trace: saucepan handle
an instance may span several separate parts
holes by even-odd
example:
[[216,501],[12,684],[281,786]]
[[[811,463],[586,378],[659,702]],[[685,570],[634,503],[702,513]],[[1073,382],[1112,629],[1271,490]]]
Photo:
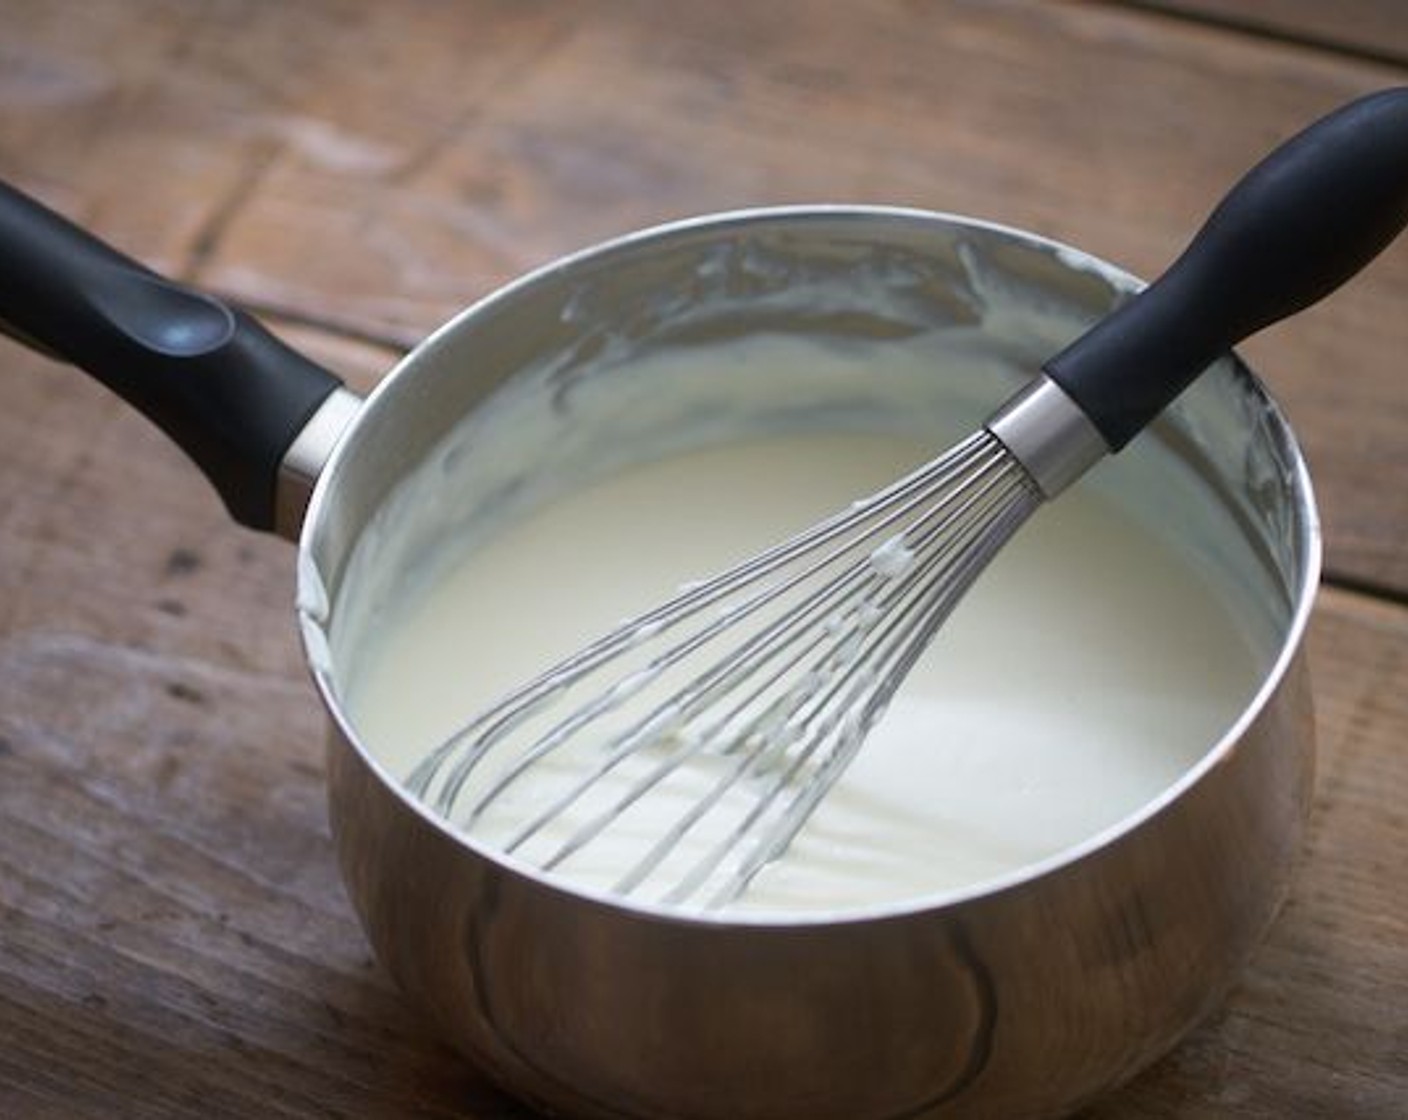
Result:
[[277,477],[286,452],[321,403],[341,384],[338,378],[282,343],[248,315],[207,294],[162,277],[120,253],[12,187],[0,181],[0,330],[30,347],[74,364],[107,386],[164,430],[210,479],[236,521],[255,529],[274,529]]

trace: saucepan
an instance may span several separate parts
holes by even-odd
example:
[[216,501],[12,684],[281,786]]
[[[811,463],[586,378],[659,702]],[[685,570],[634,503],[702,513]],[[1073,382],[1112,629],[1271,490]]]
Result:
[[[364,741],[344,702],[340,620],[349,610],[348,572],[379,554],[392,567],[436,542],[365,540],[383,532],[386,503],[428,464],[442,470],[446,441],[465,426],[513,424],[512,400],[533,402],[570,432],[575,400],[637,350],[784,331],[877,346],[898,334],[929,332],[1012,370],[1029,369],[1140,286],[1132,276],[1079,250],[1015,229],[938,213],[871,207],[778,208],[709,216],[632,234],[547,265],[474,304],[411,350],[365,400],[221,301],[149,272],[14,190],[0,192],[0,317],[8,334],[87,369],[158,423],[209,476],[238,522],[298,540],[297,621],[329,721],[327,772],[331,824],[348,892],[384,967],[446,1037],[511,1092],[550,1111],[585,1117],[767,1118],[1030,1117],[1061,1115],[1147,1066],[1214,1005],[1277,910],[1297,851],[1312,781],[1312,720],[1301,646],[1321,563],[1316,506],[1295,437],[1266,390],[1236,356],[1224,356],[1144,436],[1178,464],[1182,487],[1232,528],[1240,592],[1265,621],[1258,685],[1239,714],[1178,781],[1116,827],[1032,867],[979,887],[850,912],[750,916],[686,914],[572,888],[469,841],[407,793]],[[514,439],[524,473],[552,469],[551,440]],[[978,383],[975,415],[1007,396],[1010,384]],[[1180,508],[1170,487],[1159,515],[1177,524]],[[444,523],[471,515],[446,494]],[[613,446],[631,445],[628,415]]]

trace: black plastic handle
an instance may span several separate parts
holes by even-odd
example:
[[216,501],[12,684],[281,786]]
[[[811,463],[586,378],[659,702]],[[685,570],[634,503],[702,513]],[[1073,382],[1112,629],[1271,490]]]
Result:
[[278,472],[286,451],[312,414],[340,383],[338,378],[283,344],[249,316],[204,293],[158,276],[8,185],[0,182],[0,329],[21,342],[83,368],[166,431],[207,476],[236,520],[254,529],[273,529]]
[[1275,150],[1230,190],[1188,247],[1161,278],[1045,364],[1044,369],[1088,415],[1114,452],[1120,449],[1185,388],[1211,361],[1255,332],[1321,299],[1366,265],[1408,224],[1408,87],[1368,95],[1325,117]]

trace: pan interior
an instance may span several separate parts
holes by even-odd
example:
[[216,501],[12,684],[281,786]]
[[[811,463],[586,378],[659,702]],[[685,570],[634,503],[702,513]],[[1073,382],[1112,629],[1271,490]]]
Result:
[[[449,729],[447,713],[492,697],[505,648],[601,596],[577,577],[590,567],[613,569],[701,521],[697,501],[680,500],[673,526],[652,506],[637,529],[621,518],[559,557],[535,551],[541,595],[524,586],[508,609],[472,611],[434,638],[434,657],[406,654],[404,619],[438,614],[430,591],[463,565],[484,563],[555,505],[624,485],[656,464],[716,461],[727,472],[770,448],[807,447],[836,463],[837,504],[854,497],[861,461],[898,465],[940,449],[973,428],[1040,363],[1131,284],[1071,252],[993,229],[870,215],[841,221],[742,222],[641,241],[558,272],[476,310],[419,351],[370,409],[360,440],[397,448],[396,482],[368,510],[345,555],[324,557],[337,576],[328,631],[330,684],[367,750],[396,780]],[[963,749],[972,756],[1016,689],[1053,666],[1073,674],[1051,692],[1091,711],[1118,711],[1129,693],[1100,675],[1143,649],[1151,678],[1173,656],[1191,673],[1161,680],[1163,720],[1149,706],[1102,732],[1133,754],[1155,750],[1139,727],[1178,725],[1186,735],[1160,757],[1150,786],[1115,797],[1066,774],[1063,799],[1085,805],[1078,834],[1056,831],[1034,847],[1010,843],[1000,828],[990,839],[1005,858],[964,863],[930,879],[889,881],[874,860],[898,847],[882,831],[849,878],[876,888],[842,896],[804,875],[753,901],[764,909],[839,908],[937,896],[1041,862],[1134,816],[1203,758],[1233,725],[1277,662],[1304,592],[1307,568],[1299,460],[1278,415],[1246,372],[1230,359],[1219,364],[1153,429],[1041,517],[976,594],[990,600],[960,609],[923,670],[947,681],[943,705],[970,711]],[[920,792],[905,807],[919,831],[898,845],[927,867],[956,848],[953,791],[936,798]],[[1025,721],[1036,763],[982,765],[1007,801],[1043,767],[1061,775],[1059,740],[1082,734],[1051,731],[1068,712]],[[1073,611],[1013,637],[987,634],[994,604],[1008,627],[1034,609],[1011,604],[1041,571],[1040,595]],[[870,828],[850,807],[818,850],[864,852]],[[1064,589],[1074,581],[1098,601],[1118,577],[1126,604],[1094,621]],[[1091,544],[1114,525],[1139,570],[1133,577]],[[1161,592],[1183,580],[1201,609],[1157,608]],[[1120,611],[1132,612],[1115,660],[1085,660],[1114,636]],[[1154,611],[1139,616],[1138,579],[1147,579]],[[436,401],[483,393],[458,412]],[[525,352],[524,326],[546,325]],[[616,620],[617,603],[601,601],[605,625]],[[761,497],[733,507],[770,509]]]

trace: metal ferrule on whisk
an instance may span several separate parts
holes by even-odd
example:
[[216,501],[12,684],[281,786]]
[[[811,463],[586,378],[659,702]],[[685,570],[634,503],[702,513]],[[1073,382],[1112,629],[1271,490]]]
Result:
[[1013,396],[992,416],[985,426],[1025,468],[1046,499],[1054,498],[1111,452],[1104,438],[1086,414],[1055,381],[1043,373]]

